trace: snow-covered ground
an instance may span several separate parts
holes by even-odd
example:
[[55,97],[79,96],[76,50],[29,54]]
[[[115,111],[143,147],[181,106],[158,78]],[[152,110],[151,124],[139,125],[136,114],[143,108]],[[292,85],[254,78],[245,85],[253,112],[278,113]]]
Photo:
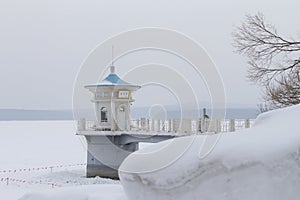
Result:
[[[211,153],[204,158],[200,158],[199,152],[205,138],[202,134],[194,137],[184,137],[151,145],[147,145],[139,151],[132,154],[123,162],[120,172],[121,182],[98,178],[92,179],[83,178],[84,172],[84,165],[79,165],[85,162],[85,147],[74,133],[75,129],[73,122],[0,122],[0,132],[1,136],[0,147],[1,170],[35,167],[34,171],[2,173],[4,179],[7,176],[34,181],[35,184],[12,182],[7,186],[5,180],[0,183],[0,189],[1,199],[17,199],[22,196],[21,200],[63,200],[67,199],[82,200],[93,200],[97,199],[114,200],[184,200],[188,199],[223,200],[280,200],[284,199],[295,200],[300,199],[300,132],[299,127],[300,105],[274,111],[260,115],[251,129],[243,130],[233,133],[224,133]],[[56,166],[51,173],[49,168],[37,171],[36,167],[42,166]],[[187,148],[174,160],[174,156],[185,144]],[[39,180],[43,183],[51,183],[55,185],[39,184]],[[67,166],[74,163],[76,166]],[[210,138],[215,136],[209,134]]]
[[33,193],[45,190],[54,190],[57,188],[67,188],[72,186],[81,185],[106,184],[119,184],[119,181],[114,181],[107,179],[103,179],[98,177],[89,179],[84,178],[85,173],[86,151],[84,141],[80,137],[75,135],[75,123],[72,121],[0,121],[0,199],[11,200],[15,200],[27,193]]
[[[159,144],[155,144],[130,155],[123,163],[120,169],[121,181],[127,195],[130,200],[174,200],[198,199],[213,200],[258,200],[281,200],[285,199],[294,200],[300,199],[300,132],[299,128],[300,110],[300,104],[289,108],[278,110],[263,114],[258,117],[253,128],[232,133],[224,133],[211,153],[204,158],[200,158],[200,149],[204,140],[205,136],[178,138],[172,141],[166,141]],[[178,159],[173,162],[164,162],[169,161],[176,157],[177,149],[187,145],[190,141],[190,146]]]

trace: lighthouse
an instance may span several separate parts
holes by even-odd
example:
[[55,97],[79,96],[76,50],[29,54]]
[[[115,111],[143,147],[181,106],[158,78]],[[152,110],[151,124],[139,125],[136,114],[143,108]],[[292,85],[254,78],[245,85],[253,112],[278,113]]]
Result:
[[91,101],[94,105],[96,120],[93,125],[89,125],[90,129],[86,129],[87,125],[85,120],[80,120],[79,123],[78,134],[85,136],[87,143],[87,168],[86,173],[87,177],[91,177],[98,176],[117,179],[118,177],[118,169],[124,159],[131,153],[138,150],[138,141],[134,141],[128,142],[124,141],[124,135],[127,135],[130,130],[130,108],[134,100],[132,95],[134,91],[138,90],[140,87],[139,85],[131,84],[121,79],[115,72],[115,67],[110,65],[110,74],[99,83],[84,86],[86,89],[92,93],[92,99]]
[[139,123],[132,124],[133,120],[130,119],[130,114],[131,106],[134,102],[133,95],[134,92],[142,87],[138,85],[129,83],[121,79],[115,72],[115,68],[112,63],[110,67],[110,73],[99,83],[86,85],[84,86],[90,93],[92,95],[91,102],[94,106],[96,121],[87,121],[84,119],[79,119],[76,134],[85,137],[87,146],[87,160],[86,177],[93,177],[97,176],[109,178],[118,179],[118,169],[125,158],[131,153],[137,150],[139,142],[154,143],[173,138],[176,136],[169,132],[161,133],[162,127],[154,131],[154,125],[162,125],[159,120],[152,120],[151,127],[148,119],[142,118],[137,122]]
[[177,137],[188,136],[195,134],[202,134],[203,130],[216,133],[221,131],[221,122],[216,119],[208,119],[205,117],[202,119],[190,119],[186,118],[174,119],[156,119],[151,116],[148,119],[144,117],[137,119],[130,119],[131,107],[134,102],[133,94],[142,87],[139,85],[130,83],[120,78],[115,72],[115,68],[112,62],[110,68],[110,72],[103,80],[98,83],[86,85],[83,86],[91,95],[91,102],[94,107],[94,113],[96,117],[96,121],[88,121],[83,118],[79,119],[76,134],[85,137],[87,146],[87,160],[86,177],[93,177],[97,176],[109,178],[118,179],[118,170],[125,158],[131,153],[138,150],[140,142],[147,143],[154,143],[159,142]]
[[140,86],[126,82],[119,77],[115,72],[115,67],[110,65],[110,74],[101,82],[97,84],[90,85],[86,85],[85,88],[89,90],[93,95],[92,103],[94,103],[96,114],[98,124],[96,124],[98,130],[103,131],[129,131],[130,127],[130,107],[134,100],[132,97],[132,93],[140,88]]

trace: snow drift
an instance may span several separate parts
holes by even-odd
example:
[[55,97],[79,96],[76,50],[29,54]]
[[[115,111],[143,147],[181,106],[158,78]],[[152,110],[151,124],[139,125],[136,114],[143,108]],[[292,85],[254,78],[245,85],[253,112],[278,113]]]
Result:
[[[300,105],[261,114],[255,121],[253,128],[232,133],[224,133],[211,153],[203,159],[199,159],[199,152],[203,141],[206,136],[192,136],[184,138],[177,138],[173,140],[155,144],[132,154],[125,160],[120,168],[119,173],[121,181],[128,199],[133,200],[170,200],[202,199],[209,200],[217,200],[221,199],[236,200],[270,199],[275,200],[290,199],[288,200],[299,199],[300,193],[300,132],[299,128],[300,110]],[[177,160],[170,162],[173,152],[186,144],[187,140],[193,141]],[[167,161],[165,166],[153,171],[150,169],[156,169],[156,160],[163,161]],[[143,171],[138,169],[146,169],[149,171]],[[168,148],[171,144],[172,148]]]

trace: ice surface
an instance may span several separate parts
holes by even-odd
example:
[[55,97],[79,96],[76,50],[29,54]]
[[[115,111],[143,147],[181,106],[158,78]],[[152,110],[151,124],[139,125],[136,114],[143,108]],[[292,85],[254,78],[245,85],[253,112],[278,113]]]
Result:
[[[86,150],[84,142],[80,137],[75,135],[76,122],[72,121],[0,121],[0,134],[1,138],[0,143],[0,200],[15,200],[27,193],[33,194],[39,192],[59,189],[56,185],[52,189],[52,184],[56,184],[63,188],[67,188],[76,186],[100,184],[119,184],[119,182],[100,178],[84,178],[85,174]],[[7,186],[6,178],[12,179]]]
[[58,189],[45,191],[41,192],[30,193],[23,196],[20,200],[68,200],[66,199],[75,200],[127,200],[125,196],[121,185],[92,185],[94,186],[89,185],[91,186],[71,187]]

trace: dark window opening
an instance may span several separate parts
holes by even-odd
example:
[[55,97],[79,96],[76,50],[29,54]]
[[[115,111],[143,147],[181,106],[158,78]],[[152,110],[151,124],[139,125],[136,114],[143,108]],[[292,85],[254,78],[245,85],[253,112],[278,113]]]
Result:
[[107,111],[106,107],[102,107],[101,110],[101,122],[107,122],[108,120],[107,115]]
[[119,108],[119,112],[125,112],[125,107],[124,106],[120,106]]

